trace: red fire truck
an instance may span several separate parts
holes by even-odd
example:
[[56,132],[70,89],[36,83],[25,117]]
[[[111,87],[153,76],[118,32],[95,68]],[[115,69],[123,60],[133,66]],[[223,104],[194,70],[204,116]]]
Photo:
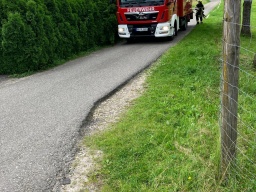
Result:
[[117,9],[118,31],[119,37],[128,39],[132,39],[136,37],[146,37],[150,36],[155,37],[168,37],[172,38],[177,35],[178,30],[186,30],[188,22],[193,19],[192,0],[117,0]]

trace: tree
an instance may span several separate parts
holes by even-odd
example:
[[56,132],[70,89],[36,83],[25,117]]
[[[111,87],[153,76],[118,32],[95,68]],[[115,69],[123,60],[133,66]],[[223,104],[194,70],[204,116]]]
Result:
[[250,20],[251,11],[252,1],[253,0],[244,0],[243,7],[243,19],[241,32],[242,34],[247,36],[251,36]]
[[33,35],[35,38],[35,36],[32,31],[26,31],[26,28],[23,20],[21,15],[18,13],[9,13],[7,22],[3,24],[2,29],[2,41],[3,51],[4,65],[2,70],[7,74],[20,73],[27,71],[27,67],[29,59],[28,60],[29,55],[26,55],[26,47],[28,43],[28,42],[25,41],[25,37],[29,35],[29,38],[32,39]]

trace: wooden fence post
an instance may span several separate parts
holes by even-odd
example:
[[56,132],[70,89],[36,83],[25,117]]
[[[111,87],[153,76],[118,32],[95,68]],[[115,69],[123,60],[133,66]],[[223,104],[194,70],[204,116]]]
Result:
[[254,56],[253,65],[254,69],[256,69],[256,53]]
[[251,12],[252,0],[244,0],[243,7],[243,17],[241,33],[244,35],[251,36],[251,32],[250,19]]
[[237,120],[238,98],[238,90],[239,72],[240,36],[241,4],[241,0],[224,0],[224,14],[223,37],[223,56],[222,87],[222,91],[221,122],[221,170],[222,180],[227,181],[231,165],[235,163],[236,155],[237,129]]

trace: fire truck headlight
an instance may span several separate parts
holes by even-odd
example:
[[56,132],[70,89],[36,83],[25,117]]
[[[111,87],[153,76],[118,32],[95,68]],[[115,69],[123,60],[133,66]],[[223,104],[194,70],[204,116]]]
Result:
[[169,26],[163,26],[159,29],[163,31],[168,31],[169,30]]
[[119,27],[118,30],[119,33],[125,33],[125,28],[123,28]]

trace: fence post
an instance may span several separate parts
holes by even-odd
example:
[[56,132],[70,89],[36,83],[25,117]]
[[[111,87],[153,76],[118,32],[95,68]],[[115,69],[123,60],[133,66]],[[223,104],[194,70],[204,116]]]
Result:
[[254,54],[253,65],[254,69],[256,69],[256,54]]
[[252,0],[244,0],[243,7],[243,17],[241,33],[244,35],[252,36],[251,35],[250,19],[251,12]]
[[239,72],[240,36],[241,4],[241,0],[224,0],[224,14],[223,37],[223,58],[222,85],[221,89],[222,93],[221,98],[221,128],[221,172],[222,180],[227,181],[231,165],[235,163],[236,155],[237,129],[237,120],[238,98],[238,90]]

